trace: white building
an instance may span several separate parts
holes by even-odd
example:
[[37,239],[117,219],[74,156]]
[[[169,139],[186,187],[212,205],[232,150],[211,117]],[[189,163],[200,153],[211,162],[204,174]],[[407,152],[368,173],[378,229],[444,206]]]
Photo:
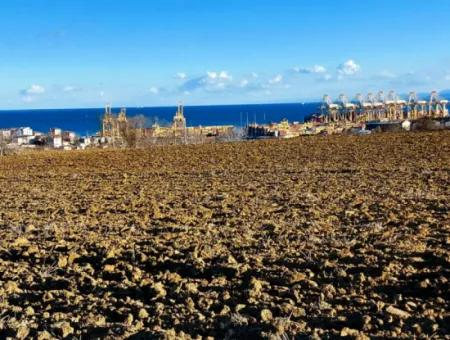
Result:
[[61,136],[62,134],[62,130],[59,128],[53,128],[51,129],[50,130],[50,136],[54,137],[55,136]]
[[76,134],[74,132],[68,131],[64,131],[62,134],[63,140],[71,143],[75,142],[76,138]]
[[33,136],[33,129],[30,127],[21,127],[17,129],[16,128],[15,135],[19,137],[29,136]]
[[18,136],[14,136],[12,140],[12,143],[17,145],[20,146],[24,144],[26,144],[26,139],[24,137]]
[[53,148],[61,148],[63,146],[63,142],[62,137],[61,135],[57,136],[54,136],[52,139],[52,144]]
[[0,139],[7,140],[11,138],[12,137],[12,133],[11,129],[0,129]]
[[20,136],[16,135],[12,138],[12,143],[20,146],[23,145],[29,144],[33,141],[35,137],[31,135]]
[[92,141],[91,142],[91,138],[87,137],[84,137],[82,140],[82,144],[83,142],[86,146],[90,145]]

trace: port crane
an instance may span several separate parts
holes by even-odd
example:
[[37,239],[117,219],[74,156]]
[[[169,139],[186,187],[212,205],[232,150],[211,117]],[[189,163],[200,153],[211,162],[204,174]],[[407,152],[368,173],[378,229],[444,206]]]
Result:
[[445,117],[449,115],[447,107],[449,101],[445,99],[440,99],[436,91],[432,92],[428,101],[420,100],[415,92],[410,92],[407,101],[399,97],[394,90],[390,90],[386,96],[383,91],[379,91],[375,97],[371,92],[367,94],[366,98],[359,92],[355,97],[354,102],[349,101],[345,94],[340,94],[336,102],[333,101],[329,95],[324,95],[321,110],[322,115],[327,122],[356,122],[377,120],[382,121],[401,121],[407,119],[418,119],[425,116],[436,117]]

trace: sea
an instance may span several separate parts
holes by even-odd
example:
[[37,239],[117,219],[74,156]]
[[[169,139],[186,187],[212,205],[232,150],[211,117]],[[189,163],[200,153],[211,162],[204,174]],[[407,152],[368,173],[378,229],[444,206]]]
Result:
[[[258,104],[236,105],[192,106],[184,106],[184,112],[188,126],[231,125],[242,127],[255,122],[260,124],[280,121],[285,118],[290,122],[302,122],[311,115],[318,112],[321,103],[285,103],[281,104]],[[101,130],[101,119],[104,113],[104,108],[81,108],[79,109],[47,109],[25,110],[0,110],[0,128],[30,127],[34,130],[45,133],[52,128],[59,128],[76,133],[81,136],[94,135]],[[177,108],[173,107],[126,107],[128,116],[142,115],[146,117],[148,127],[157,122],[161,125],[170,124]],[[121,108],[113,108],[113,113],[118,113]]]

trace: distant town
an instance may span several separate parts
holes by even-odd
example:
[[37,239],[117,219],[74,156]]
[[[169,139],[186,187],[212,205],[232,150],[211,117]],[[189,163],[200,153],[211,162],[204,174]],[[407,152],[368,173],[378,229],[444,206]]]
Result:
[[111,106],[107,105],[101,123],[101,131],[91,136],[78,136],[75,132],[62,130],[56,127],[47,132],[34,131],[32,127],[24,127],[0,129],[0,150],[2,154],[8,151],[31,149],[44,149],[67,150],[94,148],[123,147],[134,147],[163,144],[186,144],[255,139],[278,138],[290,138],[305,135],[321,135],[343,133],[368,134],[374,131],[390,131],[428,129],[450,129],[450,119],[447,106],[449,100],[441,99],[434,90],[428,100],[419,100],[414,92],[410,92],[408,100],[402,100],[392,91],[385,96],[381,90],[376,96],[370,93],[365,97],[358,93],[355,101],[350,102],[345,95],[340,95],[338,101],[332,101],[328,95],[324,96],[322,104],[317,112],[303,122],[290,122],[286,119],[268,124],[259,124],[255,122],[242,127],[230,125],[206,126],[187,126],[183,105],[179,104],[171,124],[162,126],[157,123],[147,128],[145,122],[146,118],[142,115],[128,117],[124,108],[116,114],[112,112]]

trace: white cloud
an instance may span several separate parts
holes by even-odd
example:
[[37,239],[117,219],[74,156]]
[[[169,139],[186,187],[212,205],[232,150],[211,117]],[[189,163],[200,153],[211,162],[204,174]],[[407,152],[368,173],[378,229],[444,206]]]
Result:
[[155,94],[159,94],[160,90],[158,87],[157,87],[154,86],[150,88],[149,91],[151,93],[157,95]]
[[314,65],[312,69],[313,72],[316,73],[326,73],[326,71],[327,71],[325,67],[321,65]]
[[352,75],[355,74],[360,71],[361,67],[355,61],[351,59],[350,59],[338,66],[338,73],[342,76]]
[[232,78],[228,73],[227,71],[213,72],[215,71],[208,71],[207,73],[207,77],[212,80],[218,79],[223,80],[231,80]]
[[450,81],[450,74],[447,74],[445,77],[446,82],[447,81]]
[[378,76],[381,78],[390,79],[396,78],[397,76],[397,75],[387,70],[384,70],[380,72]]
[[269,84],[273,85],[281,83],[283,80],[283,76],[281,74],[277,74],[276,76],[268,81],[269,83]]
[[100,97],[104,98],[103,97],[105,96],[105,92],[104,91],[100,91],[99,93]]
[[258,73],[254,72],[252,72],[251,75],[251,77],[256,79],[257,78],[259,77]]
[[81,89],[78,87],[70,85],[68,85],[63,87],[62,91],[68,93],[80,91]]
[[39,95],[45,93],[45,89],[43,86],[34,84],[28,88],[21,91],[22,94],[31,96],[34,95]]
[[21,100],[25,103],[29,103],[33,102],[36,98],[36,97],[45,93],[46,91],[44,87],[40,85],[34,84],[29,87],[30,88],[22,89],[20,92]]
[[240,87],[247,87],[249,84],[249,80],[247,79],[242,79],[239,84]]
[[329,80],[333,79],[331,78],[333,77],[329,74],[324,74],[323,79],[328,81]]
[[221,71],[219,75],[220,80],[221,79],[228,80],[232,80],[232,79],[231,75],[227,74],[229,73],[225,71]]
[[176,72],[175,78],[181,80],[185,80],[187,78],[187,74],[183,72],[178,72],[177,74]]
[[21,97],[23,98],[21,98],[24,103],[31,103],[34,99],[34,97],[27,95],[23,96]]
[[203,89],[207,91],[222,91],[228,88],[232,85],[232,76],[226,71],[207,71],[205,75],[196,78],[188,79],[180,86],[179,90],[182,92],[188,91],[191,92],[198,89]]
[[210,79],[216,79],[218,77],[217,72],[207,71],[207,77]]
[[313,67],[307,68],[294,67],[293,70],[293,71],[297,73],[308,74],[322,74],[327,72],[327,70],[324,66],[320,65],[314,65]]

